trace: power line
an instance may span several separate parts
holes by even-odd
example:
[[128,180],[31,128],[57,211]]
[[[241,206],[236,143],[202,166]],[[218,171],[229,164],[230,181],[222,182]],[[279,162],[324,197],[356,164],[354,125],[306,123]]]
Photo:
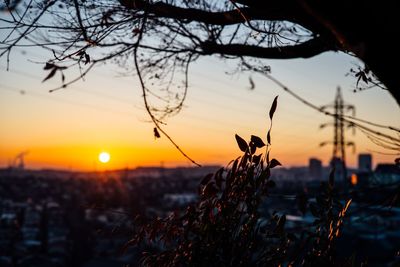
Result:
[[[106,94],[102,94],[98,92],[94,93],[86,90],[82,88],[75,85],[73,87],[69,87],[68,90],[71,90],[86,94],[92,95],[97,97],[102,98],[109,100],[113,100],[122,103],[130,105],[132,105],[132,103],[128,101]],[[42,78],[38,76],[30,74],[26,72],[18,70],[7,71],[3,66],[0,66],[0,71],[7,72],[9,72],[26,77],[37,80],[41,80]]]
[[132,113],[115,110],[109,109],[105,107],[101,107],[85,103],[83,103],[67,100],[65,99],[55,98],[51,96],[42,94],[40,93],[29,91],[6,85],[0,83],[0,89],[1,89],[18,93],[23,96],[25,95],[38,98],[43,99],[54,101],[66,104],[74,105],[93,109],[98,110],[103,112],[112,113],[123,115],[131,117],[136,114]]
[[[203,98],[195,97],[191,96],[190,98],[195,99],[196,102],[224,110],[230,110],[242,114],[250,114],[255,115],[261,118],[265,118],[267,113],[260,113],[249,110],[244,110],[238,109],[228,105],[221,105],[221,103],[202,99]],[[70,87],[66,90],[73,90],[82,93],[93,95],[100,98],[107,99],[112,99],[125,104],[131,104],[127,101],[124,101],[118,98],[112,98],[112,96],[106,95],[97,95],[97,93],[87,91],[75,85],[72,87]],[[233,126],[237,128],[243,128],[243,125],[236,124],[232,123],[228,123],[226,120],[222,121],[218,121],[214,119],[206,118],[202,118],[198,116],[188,115],[191,117],[200,120],[210,122],[208,121],[213,121],[219,125],[224,124]],[[27,72],[16,70],[11,70],[9,72],[26,77],[33,79],[41,79],[41,77],[27,73]],[[239,102],[243,103],[243,99],[228,94],[224,94],[216,90],[221,95],[225,97],[230,97]],[[208,90],[208,88],[199,88],[202,90]],[[255,130],[260,130],[256,128],[252,128]],[[0,69],[2,71],[7,71],[3,69]],[[311,118],[308,120],[312,120]]]

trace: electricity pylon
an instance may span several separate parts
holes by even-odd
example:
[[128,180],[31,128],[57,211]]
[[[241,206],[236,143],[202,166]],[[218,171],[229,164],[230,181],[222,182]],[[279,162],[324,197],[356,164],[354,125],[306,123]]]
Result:
[[320,110],[333,109],[334,119],[333,124],[330,123],[326,124],[321,124],[319,128],[324,128],[325,126],[332,125],[334,126],[334,136],[333,141],[319,143],[321,147],[327,144],[333,144],[333,150],[331,162],[331,167],[335,168],[335,176],[343,181],[344,185],[348,184],[347,183],[347,176],[346,159],[345,146],[352,146],[354,152],[355,146],[354,142],[348,141],[345,140],[345,128],[353,128],[353,134],[355,129],[353,124],[343,120],[344,113],[352,111],[352,116],[356,115],[355,114],[355,106],[345,103],[342,96],[340,87],[338,87],[334,103],[329,105],[322,106]]

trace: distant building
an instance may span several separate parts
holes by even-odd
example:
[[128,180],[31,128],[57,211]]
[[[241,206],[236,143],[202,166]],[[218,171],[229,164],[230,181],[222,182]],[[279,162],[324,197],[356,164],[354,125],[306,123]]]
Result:
[[371,172],[372,170],[372,155],[370,154],[359,154],[358,159],[358,171],[361,172]]
[[309,177],[314,180],[321,180],[322,178],[322,162],[319,160],[315,158],[310,158],[309,161]]
[[341,182],[346,184],[347,182],[347,177],[345,165],[343,161],[339,158],[338,157],[334,157],[331,159],[330,166],[332,168],[334,168],[335,172],[334,171],[334,176],[336,181]]
[[375,170],[375,178],[377,183],[380,184],[392,184],[396,183],[400,181],[400,167],[394,164],[378,164]]

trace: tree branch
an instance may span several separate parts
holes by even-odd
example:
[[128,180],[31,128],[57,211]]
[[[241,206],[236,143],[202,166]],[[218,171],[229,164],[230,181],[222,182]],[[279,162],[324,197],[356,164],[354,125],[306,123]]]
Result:
[[337,51],[337,48],[330,44],[327,44],[319,38],[314,38],[312,39],[300,44],[280,47],[263,47],[250,45],[238,44],[218,44],[214,42],[208,41],[202,43],[201,47],[203,50],[204,54],[219,54],[241,56],[248,56],[261,58],[278,59],[308,58],[315,56],[323,52],[330,51]]
[[308,16],[302,16],[302,10],[300,10],[294,5],[285,5],[278,1],[271,1],[267,8],[257,9],[259,8],[245,7],[241,8],[240,12],[236,9],[220,12],[214,12],[191,8],[184,8],[161,2],[149,3],[143,0],[120,0],[121,5],[132,10],[142,10],[146,7],[149,15],[153,15],[158,18],[163,17],[186,21],[188,23],[194,21],[215,25],[231,25],[246,22],[246,19],[251,20],[290,21],[294,23],[300,24],[309,29],[314,29],[315,27],[307,17]]

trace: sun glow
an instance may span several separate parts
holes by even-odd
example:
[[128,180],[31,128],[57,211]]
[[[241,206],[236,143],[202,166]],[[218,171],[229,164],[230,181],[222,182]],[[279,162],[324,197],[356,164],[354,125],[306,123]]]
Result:
[[103,163],[105,163],[109,162],[110,158],[110,154],[106,152],[101,152],[98,157],[99,161]]

